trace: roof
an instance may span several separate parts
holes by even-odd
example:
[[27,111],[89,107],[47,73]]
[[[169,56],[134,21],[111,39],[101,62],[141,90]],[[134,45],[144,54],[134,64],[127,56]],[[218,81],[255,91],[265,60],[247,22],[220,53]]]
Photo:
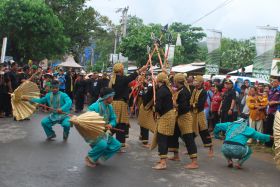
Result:
[[61,67],[68,67],[81,68],[82,66],[75,62],[74,57],[72,55],[68,55],[70,56],[67,56],[66,60],[60,64],[58,65]]
[[205,68],[205,63],[203,62],[199,63],[195,62],[196,63],[186,64],[179,65],[172,67],[172,71],[174,72],[181,73],[185,73],[193,71],[198,70]]
[[[252,65],[246,66],[245,69],[245,73],[252,73],[253,71],[253,63]],[[237,71],[241,72],[242,68],[239,69],[228,73],[226,74],[235,74],[239,72]]]
[[136,71],[138,69],[137,66],[136,66],[132,65],[134,66],[129,66],[128,69],[128,71]]

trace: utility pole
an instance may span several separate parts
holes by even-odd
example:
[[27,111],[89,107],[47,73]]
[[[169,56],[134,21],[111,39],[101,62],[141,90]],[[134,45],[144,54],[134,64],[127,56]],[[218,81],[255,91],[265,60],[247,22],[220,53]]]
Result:
[[122,12],[121,21],[121,35],[122,37],[126,37],[127,22],[128,12],[129,7],[128,6],[124,8],[121,8],[117,9],[116,13]]
[[114,54],[116,54],[116,50],[118,37],[118,32],[116,28],[114,32],[115,36],[114,49]]
[[123,37],[126,37],[127,21],[127,18],[128,14],[127,16],[128,10],[129,7],[125,7],[122,12],[122,29],[123,27],[122,31]]

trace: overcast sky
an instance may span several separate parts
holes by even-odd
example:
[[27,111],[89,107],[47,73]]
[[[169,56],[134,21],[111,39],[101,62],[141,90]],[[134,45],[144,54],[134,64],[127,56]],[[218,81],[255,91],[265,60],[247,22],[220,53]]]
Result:
[[[118,23],[120,19],[121,13],[115,13],[117,8],[122,8],[129,5],[129,14],[134,15],[143,19],[145,23],[158,23],[165,24],[175,22],[181,22],[185,24],[190,24],[226,1],[227,0],[89,0],[88,5],[93,7],[103,15],[108,16],[114,23]],[[228,5],[216,11],[195,24],[195,26],[200,26],[204,29],[214,29],[222,31],[224,37],[236,38],[239,39],[245,39],[256,35],[256,26],[262,26],[269,25],[278,27],[278,31],[280,27],[280,18],[279,14],[280,0],[233,0]]]

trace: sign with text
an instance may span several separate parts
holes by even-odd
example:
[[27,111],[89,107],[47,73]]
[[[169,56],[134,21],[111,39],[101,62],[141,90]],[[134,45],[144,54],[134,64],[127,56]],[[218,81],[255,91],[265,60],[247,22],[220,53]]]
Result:
[[257,27],[256,44],[256,51],[257,55],[254,60],[253,69],[253,76],[257,78],[263,79],[267,81],[269,80],[271,74],[272,62],[274,55],[275,44],[277,31],[278,29],[275,27],[266,26],[264,27]]
[[221,58],[221,49],[220,51],[221,44],[222,32],[215,30],[208,30],[207,35],[206,41],[208,50],[208,53],[206,63],[206,74],[210,75],[213,74],[219,74],[219,70]]
[[7,37],[4,37],[3,40],[1,54],[1,63],[4,63],[6,52],[7,41]]

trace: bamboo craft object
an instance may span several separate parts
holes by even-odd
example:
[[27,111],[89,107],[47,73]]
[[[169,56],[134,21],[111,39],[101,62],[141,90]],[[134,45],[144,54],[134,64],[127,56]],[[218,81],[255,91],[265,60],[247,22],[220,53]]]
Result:
[[40,94],[40,91],[37,85],[34,83],[30,81],[26,81],[20,85],[11,95],[11,102],[13,110],[13,115],[16,119],[17,120],[21,120],[25,119],[29,117],[35,112],[36,108],[36,104],[33,104],[28,101],[24,101],[23,102],[22,97],[29,98],[39,98]]
[[273,124],[274,128],[274,137],[275,153],[275,159],[274,157],[277,166],[280,170],[280,113],[278,110],[277,113],[275,115],[274,126]]

